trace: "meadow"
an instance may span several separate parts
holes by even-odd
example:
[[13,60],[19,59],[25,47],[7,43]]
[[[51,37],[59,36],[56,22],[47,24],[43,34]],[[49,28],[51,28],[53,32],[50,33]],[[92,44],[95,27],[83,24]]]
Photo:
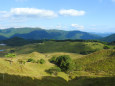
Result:
[[[0,86],[114,86],[115,78],[115,52],[114,45],[109,45],[110,48],[108,49],[104,49],[105,44],[98,42],[69,42],[71,41],[61,42],[47,41],[43,43],[37,43],[29,44],[22,46],[0,46],[0,49],[5,49],[5,51],[4,52],[0,52]],[[58,72],[57,72],[56,76],[55,74],[51,74],[46,71],[53,67],[55,67],[57,66],[48,60],[55,56],[57,58],[63,55],[69,55],[72,60],[74,64],[74,67],[72,71],[68,72],[62,72],[64,71]],[[4,56],[8,53],[12,53],[16,54],[16,57],[12,59],[12,63],[8,62],[11,60],[11,58],[7,58]],[[45,63],[43,64],[36,62],[41,59],[44,59]],[[28,59],[33,59],[33,61],[29,62],[28,63]]]

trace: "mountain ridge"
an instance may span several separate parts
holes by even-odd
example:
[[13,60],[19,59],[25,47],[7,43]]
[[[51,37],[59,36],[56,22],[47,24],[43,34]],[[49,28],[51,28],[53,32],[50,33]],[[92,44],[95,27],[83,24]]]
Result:
[[115,33],[113,34],[108,36],[101,39],[101,41],[103,41],[110,42],[115,41]]
[[99,39],[102,37],[100,36],[86,32],[75,30],[71,31],[57,30],[55,29],[49,30],[38,28],[32,28],[26,27],[24,28],[12,28],[4,29],[0,30],[0,36],[3,36],[7,38],[11,38],[17,36],[15,37],[20,37],[26,39],[38,40],[45,39],[54,39],[58,40],[71,39],[86,39],[84,40],[91,39]]

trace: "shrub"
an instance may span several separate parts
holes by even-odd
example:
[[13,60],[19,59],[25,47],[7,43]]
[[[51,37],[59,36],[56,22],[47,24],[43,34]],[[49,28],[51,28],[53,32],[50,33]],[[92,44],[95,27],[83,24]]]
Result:
[[8,54],[4,56],[8,58],[12,58],[16,57],[16,55],[11,53],[8,53]]
[[36,63],[40,63],[40,60],[37,60]]
[[44,64],[45,62],[45,60],[44,59],[40,59],[39,63],[40,61],[40,64]]
[[61,55],[63,56],[59,56],[56,60],[56,65],[61,68],[61,70],[65,72],[70,71],[73,67],[72,61],[70,57],[71,56],[65,55]]
[[13,61],[12,61],[15,56],[16,58],[16,55],[12,53],[7,53],[9,54],[5,55],[6,58],[10,58],[9,62],[10,62],[11,65]]
[[88,53],[87,51],[83,51],[81,52],[80,53],[80,54],[85,55],[89,54]]
[[105,44],[103,48],[106,49],[110,49],[110,46],[106,45]]
[[80,54],[85,55],[92,53],[98,50],[92,50],[90,51],[84,51],[80,52]]
[[36,63],[36,60],[33,59],[32,63]]
[[48,60],[52,63],[55,63],[56,61],[56,56],[54,56],[50,59]]
[[14,53],[16,51],[14,50],[10,50],[10,53]]
[[31,58],[30,57],[27,61],[27,62],[31,62],[35,60]]
[[112,48],[115,49],[115,47]]
[[52,67],[48,70],[46,71],[51,74],[57,75],[58,72],[61,72],[61,69],[58,67]]

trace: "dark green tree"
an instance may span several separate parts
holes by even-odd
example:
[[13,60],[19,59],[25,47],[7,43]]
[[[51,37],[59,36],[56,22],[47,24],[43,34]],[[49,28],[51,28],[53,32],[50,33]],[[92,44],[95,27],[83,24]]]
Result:
[[30,57],[27,61],[27,62],[31,62],[35,60],[31,58]]
[[56,65],[61,68],[62,71],[66,72],[72,70],[73,66],[72,61],[70,57],[71,56],[66,55],[62,55],[62,56],[57,57],[56,61]]
[[5,55],[6,58],[10,58],[9,62],[10,62],[11,65],[13,61],[13,59],[14,57],[15,59],[16,55],[12,53],[7,53],[9,54]]
[[45,62],[45,60],[44,59],[40,59],[39,63],[40,61],[40,64],[44,64]]
[[110,46],[106,45],[105,44],[103,48],[106,49],[110,49]]
[[54,63],[56,62],[56,56],[53,56],[50,60],[49,58],[49,62]]

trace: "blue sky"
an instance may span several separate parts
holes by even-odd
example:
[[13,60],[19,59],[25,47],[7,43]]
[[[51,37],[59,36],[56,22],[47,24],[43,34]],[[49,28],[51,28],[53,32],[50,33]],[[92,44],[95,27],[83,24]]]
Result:
[[0,0],[0,28],[19,27],[39,27],[47,29],[51,29],[68,30],[78,30],[90,32],[115,32],[115,0]]

